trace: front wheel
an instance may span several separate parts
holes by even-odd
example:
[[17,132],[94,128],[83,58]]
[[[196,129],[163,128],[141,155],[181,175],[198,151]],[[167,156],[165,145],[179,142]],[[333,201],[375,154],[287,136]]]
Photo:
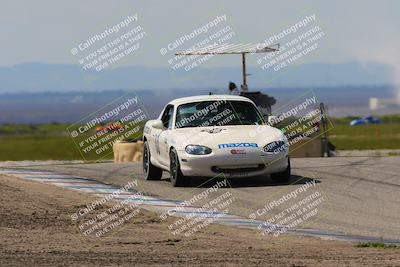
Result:
[[288,182],[290,180],[291,172],[290,158],[288,158],[288,163],[287,167],[284,172],[275,173],[271,174],[271,178],[276,182],[283,183]]
[[174,187],[178,187],[187,185],[190,181],[188,177],[185,177],[182,173],[180,168],[179,159],[177,153],[175,149],[171,149],[170,154],[170,168],[171,182]]
[[144,142],[143,159],[143,168],[144,176],[145,180],[160,180],[162,176],[162,169],[159,168],[155,166],[151,163],[151,157],[149,145],[147,141]]

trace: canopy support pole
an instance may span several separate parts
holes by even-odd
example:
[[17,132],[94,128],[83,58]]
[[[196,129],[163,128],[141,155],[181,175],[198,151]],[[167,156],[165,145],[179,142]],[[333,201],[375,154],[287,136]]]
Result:
[[247,88],[246,75],[246,66],[245,53],[242,53],[242,69],[243,83],[243,87],[246,88]]

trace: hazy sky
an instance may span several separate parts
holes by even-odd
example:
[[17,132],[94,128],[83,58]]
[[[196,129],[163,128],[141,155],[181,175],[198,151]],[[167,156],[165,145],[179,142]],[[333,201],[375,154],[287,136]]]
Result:
[[[181,35],[190,32],[219,15],[227,14],[227,23],[235,33],[234,42],[260,42],[272,34],[280,31],[309,15],[316,14],[317,22],[326,34],[319,49],[298,63],[315,62],[337,63],[351,61],[374,61],[388,63],[400,69],[398,50],[400,46],[400,1],[236,1],[230,0],[222,1],[166,0],[154,1],[147,0],[139,1],[109,1],[101,0],[85,1],[71,0],[65,1],[43,0],[30,1],[2,0],[0,11],[0,34],[2,42],[0,52],[0,66],[8,66],[24,62],[67,63],[77,64],[77,58],[70,53],[71,49],[90,37],[119,22],[127,16],[137,14],[139,19],[137,23],[143,27],[148,36],[143,40],[140,53],[129,56],[120,61],[118,66],[129,65],[168,66],[167,59],[160,54],[160,49]],[[206,66],[231,66],[240,60],[236,57],[226,57],[208,62]],[[248,64],[256,64],[251,59]]]

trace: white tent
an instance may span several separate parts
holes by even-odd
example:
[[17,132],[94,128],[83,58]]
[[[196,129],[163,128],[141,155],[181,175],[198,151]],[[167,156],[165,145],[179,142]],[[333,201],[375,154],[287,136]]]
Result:
[[246,75],[247,77],[246,70],[246,64],[245,55],[248,54],[261,53],[274,52],[279,50],[279,44],[268,46],[264,44],[260,43],[256,44],[249,43],[245,44],[241,43],[242,44],[230,44],[212,45],[206,46],[197,50],[190,50],[175,53],[175,55],[217,55],[238,54],[242,54],[242,64],[243,88],[247,88]]

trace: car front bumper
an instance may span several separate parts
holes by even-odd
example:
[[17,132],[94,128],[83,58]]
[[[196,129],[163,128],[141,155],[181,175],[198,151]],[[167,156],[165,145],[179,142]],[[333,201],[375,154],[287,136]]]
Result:
[[207,155],[192,155],[188,154],[184,151],[179,151],[178,154],[182,173],[186,176],[192,176],[213,177],[223,175],[227,177],[248,177],[281,172],[285,171],[288,165],[288,156],[287,152],[283,152],[276,154],[271,154],[261,153],[258,151],[253,153],[239,154],[234,155],[223,153],[214,153]]

